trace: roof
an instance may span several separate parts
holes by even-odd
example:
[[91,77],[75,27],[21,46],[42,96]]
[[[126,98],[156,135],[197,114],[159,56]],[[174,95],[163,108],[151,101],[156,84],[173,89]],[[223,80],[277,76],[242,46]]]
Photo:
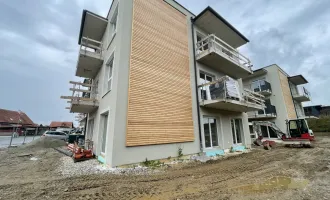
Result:
[[51,128],[61,127],[66,128],[73,128],[73,122],[64,122],[56,121],[52,121],[50,125]]
[[0,123],[9,124],[19,124],[30,125],[34,125],[34,123],[24,112],[20,111],[14,111],[10,110],[0,109]]
[[90,11],[84,9],[82,13],[82,16],[80,29],[78,41],[79,46],[81,44],[81,40],[83,33],[85,22],[86,14],[89,13],[105,20],[106,20],[108,19],[101,16]]
[[296,76],[292,76],[288,77],[289,80],[296,85],[304,84],[308,83],[308,82],[303,75],[294,75]]
[[209,11],[210,12],[214,15],[221,21],[225,24],[236,33],[243,39],[247,42],[249,42],[249,40],[233,26],[227,21],[219,14],[213,9],[209,6],[206,8],[199,14],[193,19],[194,22],[198,20],[202,15]]

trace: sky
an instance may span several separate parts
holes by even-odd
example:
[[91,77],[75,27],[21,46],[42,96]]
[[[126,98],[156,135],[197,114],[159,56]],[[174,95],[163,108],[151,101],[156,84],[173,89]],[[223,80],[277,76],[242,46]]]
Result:
[[[69,95],[70,80],[80,80],[74,76],[79,51],[78,38],[81,20],[82,10],[86,9],[106,17],[112,1],[110,0],[0,0],[0,108],[12,110],[22,110],[36,123],[47,125],[52,121],[74,121],[74,115],[64,108],[68,105],[65,100],[60,99],[60,95]],[[312,101],[303,105],[311,105],[318,104],[329,105],[330,93],[323,93],[330,84],[330,58],[329,54],[330,34],[330,1],[324,0],[313,1],[309,0],[272,1],[268,0],[255,0],[251,1],[241,0],[176,0],[196,15],[209,5],[251,41],[240,49],[241,53],[249,57],[252,61],[255,69],[276,63],[290,75],[302,74],[310,82],[306,86],[312,96]]]

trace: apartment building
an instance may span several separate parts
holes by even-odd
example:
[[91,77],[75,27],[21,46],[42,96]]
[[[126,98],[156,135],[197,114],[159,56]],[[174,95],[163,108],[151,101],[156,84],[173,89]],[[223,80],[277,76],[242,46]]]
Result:
[[[243,80],[245,88],[248,88],[263,95],[265,102],[265,108],[258,111],[248,113],[249,121],[269,121],[273,122],[284,132],[286,132],[286,120],[300,118],[305,118],[304,110],[302,104],[303,102],[307,102],[311,100],[311,96],[308,90],[303,86],[309,82],[301,75],[290,76],[282,69],[278,65],[274,64],[254,71],[253,75],[251,75]],[[277,138],[277,135],[270,130],[266,130],[268,128],[264,127],[263,131],[264,137]]]
[[68,100],[70,112],[87,114],[86,138],[94,141],[94,151],[100,160],[111,166],[116,166],[140,162],[146,159],[158,159],[178,156],[178,150],[182,149],[182,154],[187,155],[205,152],[209,155],[214,155],[234,147],[250,147],[251,143],[248,124],[248,116],[246,112],[257,111],[265,107],[262,95],[244,88],[242,80],[253,73],[251,61],[236,49],[250,41],[209,6],[196,16],[174,0],[128,0],[122,1],[114,0],[106,18],[86,10],[83,11],[81,26],[78,42],[80,47],[76,76],[89,79],[89,82],[72,82],[72,96],[61,96]]
[[306,118],[318,118],[324,116],[330,116],[330,106],[320,105],[314,105],[310,106],[306,106],[304,107],[304,111]]

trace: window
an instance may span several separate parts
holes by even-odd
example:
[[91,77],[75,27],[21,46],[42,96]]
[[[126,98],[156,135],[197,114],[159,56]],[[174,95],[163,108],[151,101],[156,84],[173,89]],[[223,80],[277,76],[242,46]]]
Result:
[[232,132],[233,140],[233,144],[238,144],[242,143],[242,119],[232,119],[231,122]]
[[217,125],[217,120],[214,118],[204,117],[203,121],[204,123],[204,136],[205,144],[204,142],[205,148],[210,148],[214,147],[219,146],[218,142]]
[[94,124],[94,119],[90,119],[88,122],[88,128],[87,137],[89,140],[93,140],[93,136]]
[[206,37],[200,33],[197,32],[196,38],[197,40],[197,46],[198,50],[201,51],[207,50],[208,48],[207,40],[203,41],[202,43],[198,43],[199,42],[201,41]]
[[106,64],[106,69],[105,74],[104,87],[105,93],[109,92],[112,88],[113,72],[114,56],[114,54],[112,54],[108,60]]
[[115,10],[113,15],[110,21],[111,28],[110,32],[111,30],[111,37],[113,37],[117,30],[117,26],[118,10],[118,5],[116,9],[117,10]]
[[[201,99],[206,100],[210,100],[211,98],[210,93],[209,86],[210,85],[201,87]],[[211,76],[206,74],[207,73],[201,72],[200,73],[200,84],[205,84],[213,81],[214,77]]]
[[102,122],[101,124],[102,128],[101,126],[102,133],[101,144],[101,152],[104,153],[105,153],[106,147],[107,134],[108,122],[108,113],[104,114],[102,114],[101,117]]

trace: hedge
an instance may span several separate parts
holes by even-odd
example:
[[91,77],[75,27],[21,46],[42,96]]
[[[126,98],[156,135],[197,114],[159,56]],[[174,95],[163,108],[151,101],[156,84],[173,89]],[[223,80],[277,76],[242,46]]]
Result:
[[307,119],[309,127],[309,128],[313,130],[313,132],[330,132],[330,116],[326,116],[322,117],[318,119],[312,119],[314,118]]

